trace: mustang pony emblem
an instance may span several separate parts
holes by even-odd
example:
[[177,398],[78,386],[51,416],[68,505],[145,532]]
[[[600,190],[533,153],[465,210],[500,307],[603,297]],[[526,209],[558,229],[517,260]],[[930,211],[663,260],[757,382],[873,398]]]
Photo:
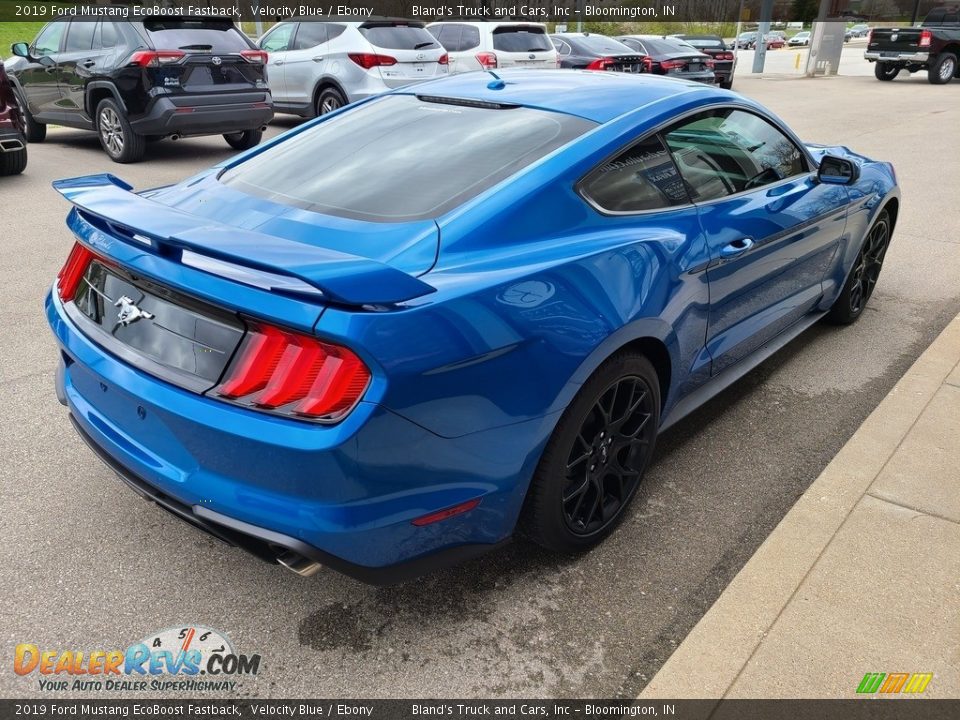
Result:
[[153,319],[154,315],[137,307],[129,297],[125,296],[121,296],[113,305],[120,308],[117,318],[118,325],[127,326],[141,319]]

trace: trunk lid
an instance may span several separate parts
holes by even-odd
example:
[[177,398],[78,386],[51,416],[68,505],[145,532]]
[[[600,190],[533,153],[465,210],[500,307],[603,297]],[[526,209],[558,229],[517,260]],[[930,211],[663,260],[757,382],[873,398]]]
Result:
[[875,28],[872,32],[867,50],[879,52],[914,52],[926,49],[919,46],[922,30],[921,28]]
[[446,52],[443,48],[421,23],[394,21],[375,21],[364,23],[358,28],[369,44],[373,53],[394,59],[394,64],[376,66],[376,70],[387,87],[396,88],[446,75],[448,71],[448,65],[439,62]]

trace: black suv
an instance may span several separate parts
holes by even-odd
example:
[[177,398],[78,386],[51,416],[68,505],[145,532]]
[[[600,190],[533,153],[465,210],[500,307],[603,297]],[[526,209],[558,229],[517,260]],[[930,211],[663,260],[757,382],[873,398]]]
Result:
[[143,157],[146,141],[169,137],[221,134],[235,149],[248,149],[259,143],[265,126],[273,116],[272,100],[266,81],[266,56],[228,20],[166,17],[135,22],[110,22],[76,18],[54,21],[45,26],[30,45],[16,42],[11,49],[17,57],[5,63],[24,109],[28,142],[42,142],[48,123],[97,131],[104,149],[115,162],[136,162]]

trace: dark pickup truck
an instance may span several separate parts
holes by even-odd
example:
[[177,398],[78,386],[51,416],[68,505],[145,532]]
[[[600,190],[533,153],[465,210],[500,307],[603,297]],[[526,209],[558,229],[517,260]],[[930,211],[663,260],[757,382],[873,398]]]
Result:
[[865,56],[868,61],[875,63],[875,76],[882,81],[891,81],[904,69],[911,73],[927,69],[929,82],[933,84],[946,84],[956,77],[960,77],[960,7],[940,7],[930,11],[920,27],[894,28],[876,28],[871,31]]

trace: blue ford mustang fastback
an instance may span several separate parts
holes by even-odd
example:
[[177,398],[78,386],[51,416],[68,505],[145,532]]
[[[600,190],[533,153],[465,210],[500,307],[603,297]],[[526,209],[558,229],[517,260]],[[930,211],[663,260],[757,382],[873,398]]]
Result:
[[54,186],[73,206],[66,223],[78,239],[46,302],[46,313],[61,348],[56,391],[82,438],[135,490],[209,533],[307,576],[325,565],[372,583],[396,582],[494,548],[518,532],[551,549],[570,552],[597,544],[621,519],[649,464],[658,434],[824,317],[842,325],[856,320],[874,289],[898,214],[900,196],[892,166],[840,148],[806,145],[768,111],[742,96],[695,83],[612,73],[524,70],[464,74],[375,97],[312,121],[177,185],[139,193],[109,174],[59,181]]

